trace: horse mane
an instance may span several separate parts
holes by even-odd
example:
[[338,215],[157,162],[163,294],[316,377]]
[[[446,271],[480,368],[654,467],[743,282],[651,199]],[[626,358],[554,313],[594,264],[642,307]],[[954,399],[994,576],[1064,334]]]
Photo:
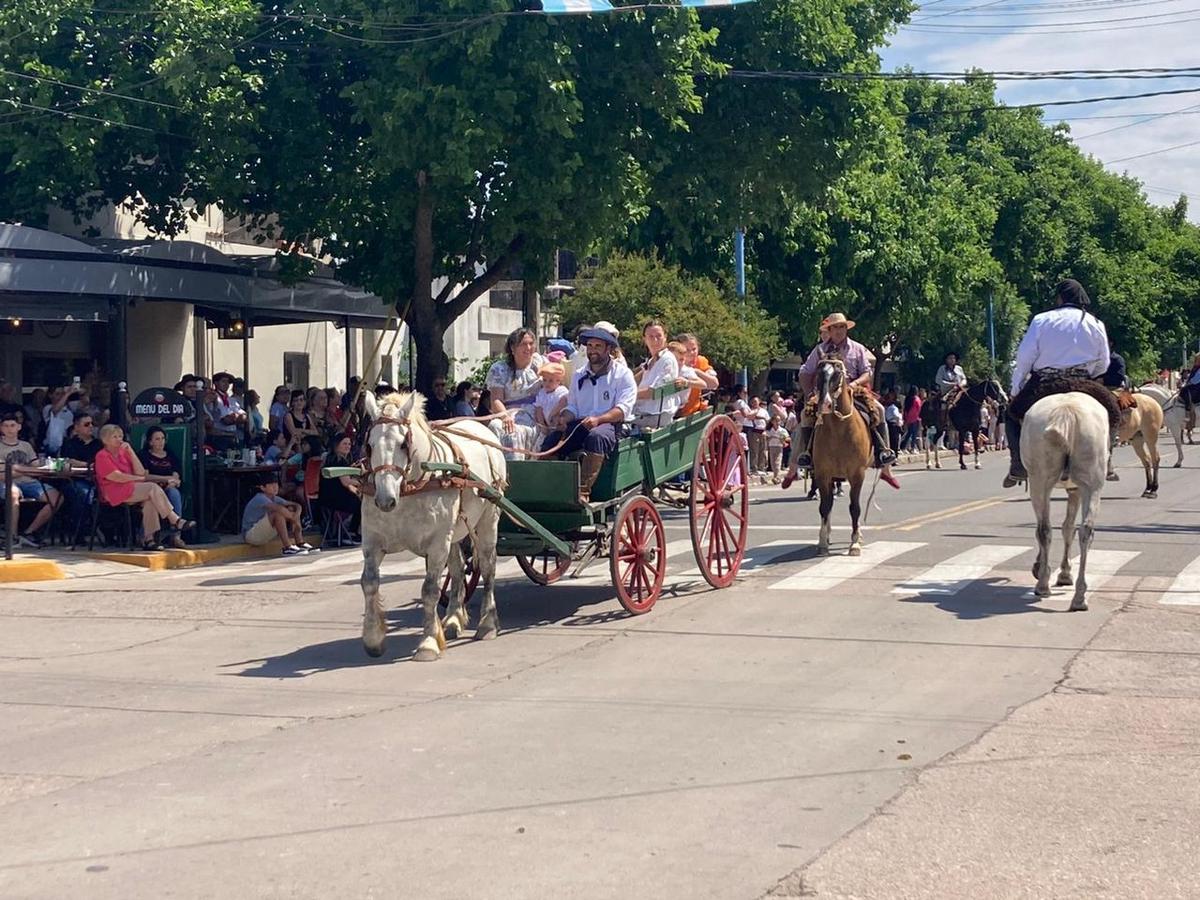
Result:
[[1133,393],[1127,390],[1123,390],[1116,393],[1118,408],[1122,411],[1136,407],[1137,403]]
[[420,392],[404,392],[398,391],[386,394],[379,398],[379,407],[381,413],[389,407],[398,410],[407,403],[410,397],[413,399],[413,405],[411,418],[414,425],[429,430],[429,424],[425,413],[427,400]]

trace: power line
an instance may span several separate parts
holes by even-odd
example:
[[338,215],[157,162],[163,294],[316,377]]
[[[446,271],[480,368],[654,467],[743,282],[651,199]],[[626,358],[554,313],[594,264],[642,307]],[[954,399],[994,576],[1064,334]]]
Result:
[[1170,116],[1200,111],[1200,104],[1195,104],[1175,110],[1152,114],[1144,114],[1138,117],[1141,121],[1133,122],[1105,129],[1085,135],[1072,137],[1076,142],[1108,134],[1117,131],[1133,127]]
[[170,109],[184,111],[183,107],[177,105],[116,92],[74,84],[51,78],[10,71],[6,69],[0,68],[0,75],[43,83],[51,84],[79,91]]
[[744,79],[842,81],[966,81],[987,79],[997,81],[1077,80],[1156,80],[1172,78],[1200,78],[1200,67],[1097,69],[1071,70],[1022,71],[910,72],[856,72],[805,70],[753,70],[735,69],[728,72],[729,76]]
[[1056,12],[1089,11],[1094,8],[1100,10],[1127,9],[1180,3],[1182,0],[1065,0],[1065,2],[1038,4],[1008,4],[1002,9],[994,9],[996,3],[988,3],[972,6],[947,8],[934,16],[924,17],[918,12],[912,21],[917,22],[957,15],[966,15],[970,17],[978,11],[992,10],[978,13],[978,18],[991,18],[1027,16]]
[[192,141],[190,137],[147,127],[79,113],[71,112],[53,107],[47,107],[9,99],[0,100],[0,103],[8,103],[20,107],[45,113],[53,114],[72,119],[91,121],[108,126],[115,126],[147,133],[169,137],[181,140]]
[[1165,147],[1151,151],[1106,161],[1104,165],[1110,165],[1133,160],[1140,159],[1194,146],[1200,145],[1200,140],[1196,140]]

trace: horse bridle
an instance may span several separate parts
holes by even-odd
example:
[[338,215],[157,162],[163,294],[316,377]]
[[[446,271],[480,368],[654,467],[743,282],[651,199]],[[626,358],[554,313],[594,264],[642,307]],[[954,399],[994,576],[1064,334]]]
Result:
[[[396,465],[390,462],[377,466],[370,466],[369,461],[369,453],[362,462],[367,464],[364,468],[363,477],[370,477],[378,473],[393,473],[404,476],[409,468]],[[411,438],[411,424],[408,420],[385,416],[372,420],[371,431],[378,425],[390,424],[405,427],[409,429],[406,433],[401,448],[407,452],[410,446]],[[371,446],[368,439],[367,447]]]

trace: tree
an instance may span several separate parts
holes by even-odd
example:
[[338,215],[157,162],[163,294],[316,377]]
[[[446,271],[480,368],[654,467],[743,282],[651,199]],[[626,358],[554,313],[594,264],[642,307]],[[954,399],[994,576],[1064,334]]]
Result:
[[374,291],[402,311],[415,339],[417,358],[416,384],[426,388],[447,369],[442,347],[444,332],[479,296],[519,265],[528,284],[545,283],[556,246],[585,246],[635,217],[646,202],[647,169],[660,157],[658,142],[700,109],[693,80],[715,69],[705,52],[712,39],[692,11],[660,10],[605,17],[514,15],[493,0],[455,0],[432,20],[411,0],[350,1],[336,5],[338,17],[292,21],[266,39],[257,151],[229,204],[266,222],[273,215],[291,237],[320,238],[345,277]]
[[559,301],[557,312],[568,334],[578,326],[604,320],[620,328],[622,349],[629,358],[637,359],[646,355],[641,340],[641,328],[649,319],[660,319],[666,324],[669,336],[688,331],[697,334],[705,356],[715,365],[733,372],[744,366],[756,372],[781,353],[778,321],[765,314],[753,298],[734,298],[706,278],[688,275],[655,257],[612,255],[584,283],[578,292]]
[[238,44],[256,23],[250,0],[193,0],[185,5],[133,0],[115,11],[86,0],[19,0],[0,6],[0,215],[0,219],[44,226],[49,208],[62,208],[82,219],[111,203],[128,203],[148,226],[164,234],[175,234],[194,211],[221,197],[231,173],[241,170],[251,118],[248,102],[258,79],[239,63]]

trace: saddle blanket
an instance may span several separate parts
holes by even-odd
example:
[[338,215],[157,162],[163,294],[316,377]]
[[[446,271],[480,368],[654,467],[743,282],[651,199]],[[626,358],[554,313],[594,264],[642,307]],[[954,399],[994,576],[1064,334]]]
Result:
[[1108,415],[1110,427],[1118,428],[1121,418],[1121,410],[1116,396],[1099,382],[1085,377],[1074,376],[1056,372],[1047,373],[1035,371],[1009,405],[1008,415],[1020,423],[1032,405],[1044,397],[1067,392],[1080,392],[1092,397],[1104,407]]

